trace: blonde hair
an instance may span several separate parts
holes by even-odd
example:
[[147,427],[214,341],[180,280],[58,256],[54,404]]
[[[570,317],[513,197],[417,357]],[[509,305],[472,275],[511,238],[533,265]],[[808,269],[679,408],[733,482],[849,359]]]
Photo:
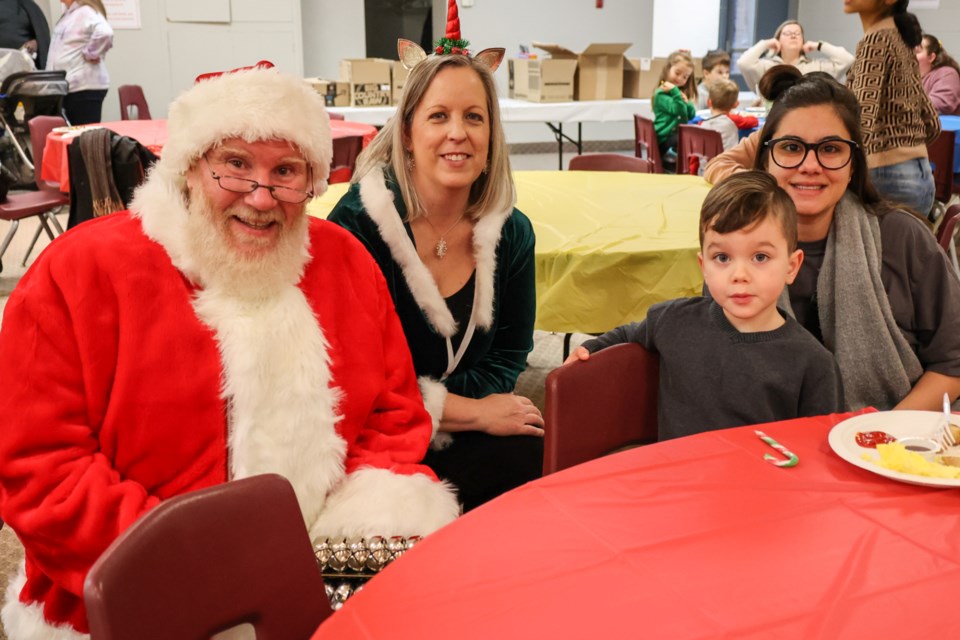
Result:
[[428,56],[411,70],[406,82],[401,100],[394,115],[371,143],[359,156],[352,182],[357,182],[372,170],[386,166],[391,168],[407,209],[407,219],[411,220],[426,214],[415,189],[404,143],[405,134],[409,129],[414,112],[437,74],[445,68],[470,68],[477,74],[485,88],[490,134],[486,171],[477,178],[471,187],[466,214],[475,220],[490,212],[506,211],[513,208],[516,199],[515,190],[493,77],[488,67],[467,55],[450,54]]
[[718,79],[710,84],[708,89],[710,101],[713,109],[720,111],[727,112],[734,108],[739,98],[739,88],[736,83],[731,80],[725,79]]
[[674,65],[681,62],[689,65],[691,72],[686,83],[678,88],[689,99],[696,100],[697,96],[696,82],[694,76],[695,66],[690,52],[686,50],[678,50],[671,53],[667,59],[667,63],[661,72],[658,84],[658,86],[664,82],[668,81],[668,77],[671,70]]
[[74,0],[74,3],[81,6],[88,6],[92,8],[102,15],[105,19],[107,17],[107,13],[105,8],[101,0]]

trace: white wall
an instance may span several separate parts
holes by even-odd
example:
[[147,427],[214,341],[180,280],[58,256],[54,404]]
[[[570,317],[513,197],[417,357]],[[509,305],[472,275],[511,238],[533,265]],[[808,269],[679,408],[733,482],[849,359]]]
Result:
[[672,52],[679,49],[687,49],[696,57],[702,57],[707,51],[717,48],[719,35],[720,0],[656,0],[653,9],[653,35],[652,54],[658,57],[666,57]]
[[339,60],[345,58],[363,58],[366,54],[364,5],[363,0],[302,0],[301,5],[303,24],[302,28],[304,48],[304,71],[307,77],[319,77],[327,79],[337,79],[339,72]]

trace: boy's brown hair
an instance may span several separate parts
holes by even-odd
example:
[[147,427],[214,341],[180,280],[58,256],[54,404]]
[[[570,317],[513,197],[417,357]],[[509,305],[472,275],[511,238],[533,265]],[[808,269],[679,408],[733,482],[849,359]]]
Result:
[[728,52],[721,50],[711,50],[706,53],[701,62],[702,71],[711,71],[716,66],[722,64],[727,66],[731,66],[731,57]]
[[797,249],[797,214],[795,205],[773,176],[763,171],[752,170],[734,174],[713,187],[702,204],[699,229],[700,244],[702,249],[706,231],[711,230],[720,234],[726,234],[750,227],[761,222],[769,216],[773,216],[780,225],[790,253]]
[[726,79],[718,79],[708,85],[709,98],[712,108],[726,113],[732,110],[737,103],[739,98],[739,88],[734,81]]

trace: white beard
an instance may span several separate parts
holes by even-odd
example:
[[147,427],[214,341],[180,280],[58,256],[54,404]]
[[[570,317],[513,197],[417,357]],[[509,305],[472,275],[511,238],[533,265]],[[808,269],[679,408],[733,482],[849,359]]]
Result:
[[272,212],[260,213],[242,204],[233,205],[225,213],[215,212],[204,192],[200,189],[190,194],[185,232],[187,250],[199,275],[201,286],[214,289],[233,297],[253,300],[271,298],[284,288],[298,284],[302,276],[304,267],[310,258],[307,214],[295,217],[289,226],[282,228],[276,246],[273,250],[250,256],[243,255],[228,243],[222,221],[233,212],[242,212],[246,218],[269,217],[283,219]]

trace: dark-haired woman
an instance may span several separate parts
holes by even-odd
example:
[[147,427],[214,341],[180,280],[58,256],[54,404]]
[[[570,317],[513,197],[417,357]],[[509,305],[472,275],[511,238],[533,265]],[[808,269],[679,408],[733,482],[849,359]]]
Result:
[[924,34],[921,44],[915,48],[915,52],[922,78],[923,87],[937,112],[944,115],[960,115],[960,66],[943,48],[941,43],[934,35]]
[[858,101],[850,90],[829,78],[792,76],[780,85],[758,142],[755,168],[770,172],[795,203],[798,213],[798,238],[805,257],[799,273],[781,307],[788,310],[834,354],[841,372],[848,409],[864,407],[937,410],[945,392],[953,402],[960,394],[960,281],[923,221],[881,199],[871,183],[861,130]]
[[857,45],[855,62],[848,75],[847,84],[860,102],[864,145],[874,185],[883,196],[925,215],[929,213],[934,201],[935,186],[925,146],[936,139],[940,130],[939,118],[921,83],[914,48],[922,42],[922,32],[915,16],[906,10],[910,0],[845,0],[844,12],[859,14],[865,34]]

